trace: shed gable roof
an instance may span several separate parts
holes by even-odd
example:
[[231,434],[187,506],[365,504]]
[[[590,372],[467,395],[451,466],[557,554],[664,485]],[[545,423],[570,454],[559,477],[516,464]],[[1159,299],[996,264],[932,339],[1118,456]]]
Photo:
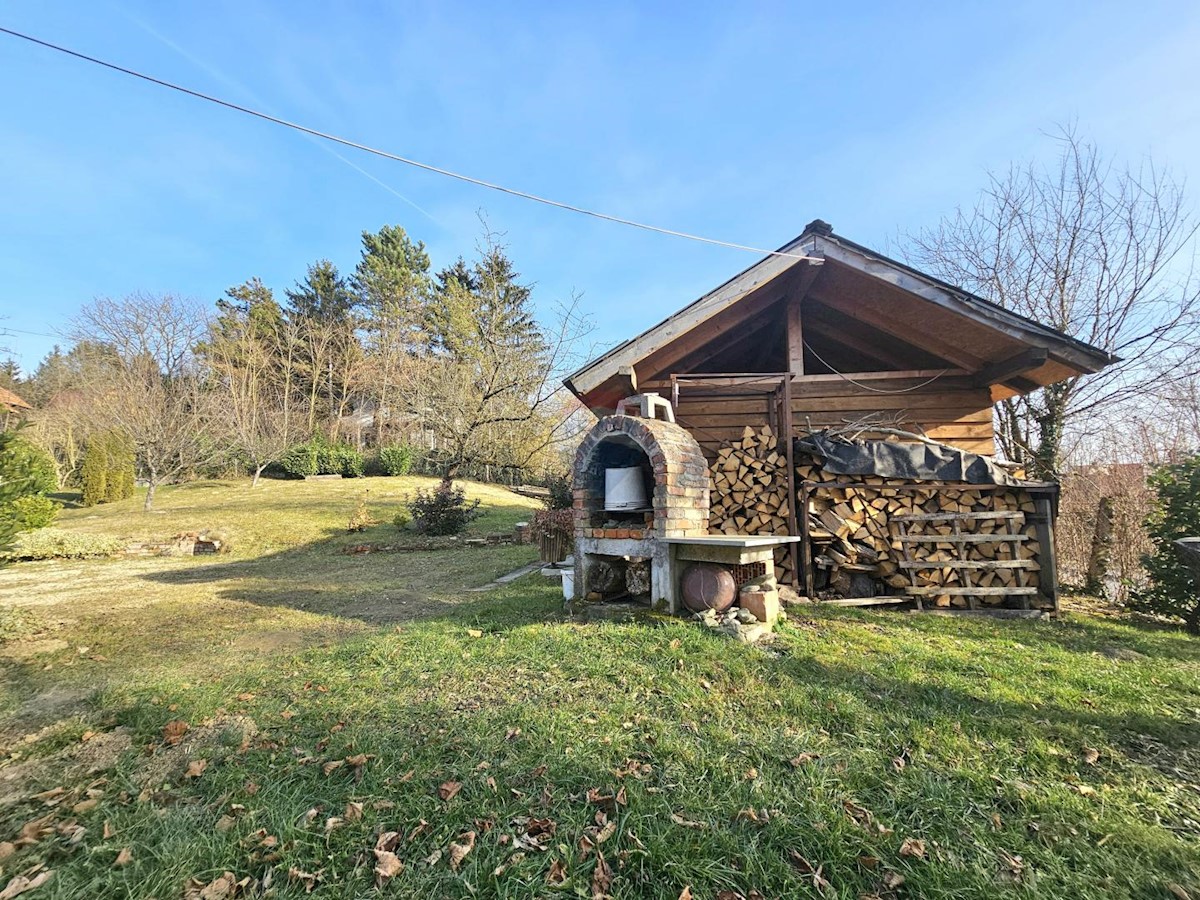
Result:
[[[1023,351],[1040,354],[1043,361],[1024,383],[1026,391],[1076,375],[1098,371],[1116,359],[1110,354],[837,235],[828,224],[816,219],[798,237],[661,322],[594,359],[567,378],[564,383],[589,406],[596,407],[595,399],[610,392],[615,381],[641,367],[655,371],[636,371],[643,378],[662,373],[668,366],[683,364],[682,372],[709,348],[717,353],[730,323],[761,314],[784,290],[799,296],[824,283],[824,295],[813,295],[825,303],[835,299],[840,311],[899,337],[923,341],[926,348],[949,359],[959,349],[955,364],[986,375],[990,366],[999,372],[1005,362]],[[939,342],[929,325],[941,322],[951,336]]]

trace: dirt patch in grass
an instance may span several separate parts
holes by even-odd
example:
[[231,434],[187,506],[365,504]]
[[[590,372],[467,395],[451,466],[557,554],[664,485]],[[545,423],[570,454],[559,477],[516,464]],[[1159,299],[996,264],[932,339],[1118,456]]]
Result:
[[69,790],[79,782],[115,768],[123,754],[132,748],[132,740],[128,729],[119,728],[112,731],[90,736],[88,740],[75,743],[49,756],[10,764],[0,769],[0,811],[26,803],[39,794],[60,787]]
[[174,785],[187,776],[189,768],[196,760],[204,760],[204,766],[217,765],[228,755],[244,753],[259,732],[257,722],[248,716],[220,715],[195,727],[188,726],[176,743],[156,748],[153,753],[139,758],[133,770],[133,780],[139,787],[154,789],[167,785]]

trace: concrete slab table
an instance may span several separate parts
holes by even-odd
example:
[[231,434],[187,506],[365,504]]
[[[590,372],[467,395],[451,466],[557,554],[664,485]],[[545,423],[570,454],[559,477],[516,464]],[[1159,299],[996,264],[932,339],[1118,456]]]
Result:
[[776,547],[800,541],[800,536],[732,535],[721,534],[662,538],[662,542],[668,545],[670,559],[671,585],[668,607],[671,613],[679,612],[683,607],[680,589],[680,579],[684,564],[692,562],[705,562],[730,566],[763,563],[766,567],[767,574],[774,578],[774,551]]

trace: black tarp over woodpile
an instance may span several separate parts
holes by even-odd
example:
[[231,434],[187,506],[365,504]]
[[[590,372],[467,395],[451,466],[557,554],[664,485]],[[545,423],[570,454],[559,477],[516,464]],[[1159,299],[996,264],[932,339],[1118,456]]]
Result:
[[795,440],[795,450],[821,460],[825,471],[832,474],[864,476],[872,475],[895,479],[952,483],[1014,485],[1020,483],[987,457],[935,442],[867,440],[849,440],[821,430]]

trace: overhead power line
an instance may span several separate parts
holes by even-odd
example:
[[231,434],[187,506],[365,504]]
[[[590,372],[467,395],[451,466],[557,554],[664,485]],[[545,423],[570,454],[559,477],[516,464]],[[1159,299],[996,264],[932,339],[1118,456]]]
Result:
[[810,256],[738,244],[648,224],[555,200],[460,173],[399,155],[303,125],[110,62],[1,26],[0,32],[57,52],[211,103],[334,143],[473,185],[594,218],[648,231],[698,242],[765,255],[805,260]]

